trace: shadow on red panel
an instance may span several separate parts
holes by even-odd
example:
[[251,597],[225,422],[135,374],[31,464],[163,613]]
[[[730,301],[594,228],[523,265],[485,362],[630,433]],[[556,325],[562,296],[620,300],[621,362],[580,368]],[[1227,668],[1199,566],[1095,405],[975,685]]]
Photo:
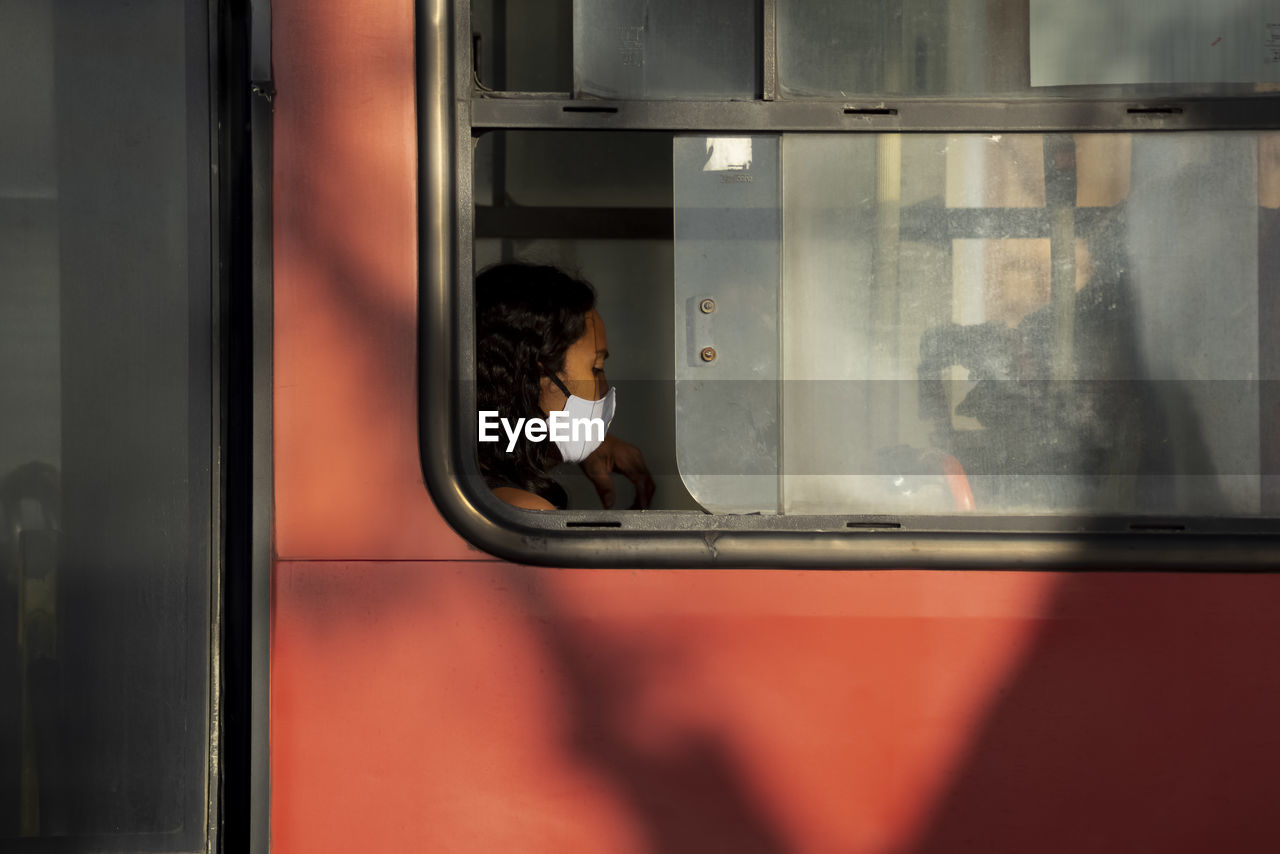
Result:
[[1280,850],[1280,828],[1272,809],[1280,800],[1280,671],[1279,576],[1127,574],[1069,576],[1024,665],[1000,696],[913,852],[923,854],[966,852],[1179,852]]

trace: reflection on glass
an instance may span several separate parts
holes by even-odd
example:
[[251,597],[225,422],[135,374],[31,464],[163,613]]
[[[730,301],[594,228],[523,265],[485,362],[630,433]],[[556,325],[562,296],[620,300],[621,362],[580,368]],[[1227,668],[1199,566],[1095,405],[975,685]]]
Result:
[[1048,0],[1031,0],[1030,31],[1031,82],[1035,86],[1130,83],[1155,83],[1280,82],[1280,23],[1276,22],[1277,6],[1264,0],[1218,0],[1212,4],[1194,0],[1164,0],[1156,5],[1145,0],[1074,0],[1069,4]]
[[[1270,495],[1275,425],[1262,421],[1270,386],[1258,380],[1277,376],[1274,305],[1259,298],[1274,287],[1278,265],[1260,235],[1275,226],[1266,195],[1276,178],[1272,137],[1252,134],[1185,133],[1160,135],[788,135],[779,140],[776,222],[716,186],[701,195],[679,189],[697,178],[694,155],[706,138],[677,140],[677,321],[702,338],[735,342],[718,353],[714,369],[677,364],[677,398],[698,383],[700,394],[726,398],[680,433],[681,471],[704,506],[733,512],[949,514],[959,512],[1249,516],[1276,511]],[[777,306],[778,327],[729,325],[730,315],[698,316],[691,298],[705,295],[722,305]],[[777,269],[759,262],[750,276],[737,272],[748,234],[770,229],[782,248]],[[771,463],[777,500],[765,500],[757,484],[734,486],[729,459]],[[768,361],[745,368],[761,352],[778,359],[773,374]],[[730,420],[731,400],[751,413]],[[775,186],[753,166],[753,180]]]
[[618,99],[751,99],[756,96],[759,35],[757,3],[753,0],[714,0],[696,3],[668,0],[574,0],[574,94]]
[[676,296],[675,301],[676,451],[680,473],[691,495],[708,509],[718,512],[776,512],[779,506],[778,375],[778,275],[781,247],[777,137],[733,138],[677,137],[674,143]]
[[[211,374],[208,180],[188,182],[188,164],[208,163],[208,96],[198,83],[207,72],[206,34],[190,24],[209,19],[199,4],[51,4],[21,0],[0,7],[0,239],[0,851],[204,851],[209,727]],[[189,34],[198,47],[190,58],[184,50]]]
[[[1232,65],[1215,78],[1211,60],[1227,42],[1197,37],[1206,22],[1163,18],[1165,24],[1186,24],[1158,33],[1155,26],[1137,27],[1152,6],[1146,4],[1138,15],[1127,9],[1133,24],[1127,40],[1114,35],[1117,28],[1101,10],[1116,4],[1015,0],[779,0],[777,24],[779,84],[788,96],[850,98],[862,95],[921,95],[1027,97],[1066,95],[1095,97],[1177,95],[1249,94],[1263,91],[1280,73],[1280,65],[1264,62],[1264,31],[1254,26],[1253,39],[1230,55],[1256,58],[1248,73]],[[1125,45],[1141,54],[1115,64],[1109,74],[1100,62],[1080,65],[1081,45],[1092,42]],[[1204,54],[1203,69],[1173,73],[1188,64],[1187,55],[1193,48]],[[1236,19],[1220,10],[1217,17],[1230,24]]]

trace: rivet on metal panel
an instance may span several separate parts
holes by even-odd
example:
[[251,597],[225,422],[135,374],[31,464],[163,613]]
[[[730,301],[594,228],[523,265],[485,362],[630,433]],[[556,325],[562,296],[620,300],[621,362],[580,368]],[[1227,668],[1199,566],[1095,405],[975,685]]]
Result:
[[713,313],[716,308],[716,304],[714,300],[710,298],[704,298],[700,303],[700,309],[702,313],[707,314]]
[[711,347],[706,347],[701,350],[700,356],[704,362],[710,362],[715,360],[717,355],[715,349]]

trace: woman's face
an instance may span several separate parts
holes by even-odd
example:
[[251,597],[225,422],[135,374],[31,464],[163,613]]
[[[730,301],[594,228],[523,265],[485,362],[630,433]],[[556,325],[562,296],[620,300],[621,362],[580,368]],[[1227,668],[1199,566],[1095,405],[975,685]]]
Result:
[[[606,394],[608,388],[603,365],[609,354],[604,323],[598,312],[593,309],[587,314],[584,334],[566,350],[564,369],[558,376],[573,395],[590,400],[598,400]],[[568,398],[547,376],[541,379],[540,406],[545,413],[563,409]]]

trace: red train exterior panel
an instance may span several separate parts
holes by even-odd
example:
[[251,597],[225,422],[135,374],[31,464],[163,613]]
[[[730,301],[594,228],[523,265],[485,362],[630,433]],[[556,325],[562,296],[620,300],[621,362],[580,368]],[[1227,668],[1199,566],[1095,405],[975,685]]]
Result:
[[418,463],[413,19],[408,0],[278,0],[274,3],[275,529],[271,680],[272,842],[276,854],[370,851],[668,852],[1259,851],[1280,848],[1280,828],[1270,809],[1280,798],[1280,576],[1155,573],[700,571],[561,570],[511,565],[480,552],[453,533],[432,506]]

